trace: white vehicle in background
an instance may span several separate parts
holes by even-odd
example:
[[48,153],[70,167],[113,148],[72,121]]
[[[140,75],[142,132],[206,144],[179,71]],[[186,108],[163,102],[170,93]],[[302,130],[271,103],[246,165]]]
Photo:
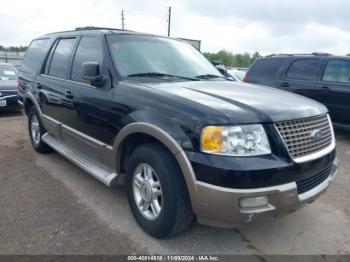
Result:
[[247,71],[246,69],[232,69],[228,70],[228,72],[234,79],[238,81],[242,81],[242,80],[244,77]]

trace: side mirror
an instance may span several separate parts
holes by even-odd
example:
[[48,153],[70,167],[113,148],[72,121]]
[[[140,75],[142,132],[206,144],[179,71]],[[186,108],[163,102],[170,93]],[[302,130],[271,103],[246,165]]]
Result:
[[96,62],[86,62],[82,64],[82,76],[85,83],[90,84],[93,86],[99,87],[103,87],[105,83],[106,79],[103,75],[100,75],[100,65]]

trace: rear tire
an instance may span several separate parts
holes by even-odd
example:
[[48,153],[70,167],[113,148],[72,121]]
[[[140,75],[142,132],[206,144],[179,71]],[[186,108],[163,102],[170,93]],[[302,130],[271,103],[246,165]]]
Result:
[[37,152],[42,153],[47,153],[52,152],[52,149],[42,141],[42,137],[46,132],[46,131],[41,122],[41,120],[37,112],[34,107],[31,107],[28,116],[28,126],[29,136],[33,147]]
[[134,150],[129,160],[128,171],[128,198],[130,207],[135,218],[142,229],[150,235],[156,238],[169,238],[184,231],[192,222],[194,217],[186,184],[180,169],[173,155],[161,144],[153,143],[140,146]]

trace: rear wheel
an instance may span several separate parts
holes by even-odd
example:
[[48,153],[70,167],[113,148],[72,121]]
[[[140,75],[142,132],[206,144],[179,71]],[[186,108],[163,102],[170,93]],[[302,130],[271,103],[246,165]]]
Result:
[[133,214],[136,220],[143,230],[152,236],[158,238],[168,238],[177,234],[183,231],[190,225],[193,220],[193,214],[189,197],[185,181],[173,155],[163,146],[159,144],[153,143],[143,145],[135,149],[130,158],[128,172],[129,177],[128,188],[128,199]]
[[28,127],[30,139],[33,147],[37,152],[42,153],[47,153],[52,151],[52,149],[42,141],[42,137],[46,132],[46,131],[43,126],[37,112],[34,107],[32,107],[29,112],[28,117]]

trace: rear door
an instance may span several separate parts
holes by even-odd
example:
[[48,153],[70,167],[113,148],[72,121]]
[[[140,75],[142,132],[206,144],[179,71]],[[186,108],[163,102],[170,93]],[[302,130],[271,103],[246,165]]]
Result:
[[283,75],[281,79],[279,84],[280,88],[289,91],[323,102],[323,98],[316,85],[316,81],[321,69],[321,58],[299,58],[291,61],[286,71]]
[[320,90],[322,90],[324,103],[328,108],[332,117],[333,121],[337,123],[342,124],[350,125],[350,61],[343,59],[328,59],[325,64],[325,67],[321,78],[317,85]]
[[36,39],[32,41],[26,52],[19,70],[19,89],[21,97],[25,93],[30,92],[39,100],[38,96],[39,94],[39,90],[37,84],[37,76],[42,67],[45,58],[52,43],[52,40],[48,38],[43,38],[41,39]]
[[42,69],[42,73],[38,76],[37,81],[36,88],[38,92],[40,103],[44,117],[51,132],[56,134],[58,132],[57,127],[54,123],[54,121],[62,122],[62,117],[61,110],[66,106],[64,103],[63,89],[68,72],[68,66],[76,40],[75,37],[58,38],[51,49],[44,68]]
[[[66,83],[63,91],[65,95],[65,104],[67,105],[62,112],[63,114],[63,123],[67,126],[82,134],[87,135],[92,138],[107,144],[112,144],[114,135],[110,127],[109,113],[111,109],[111,102],[114,90],[110,79],[104,52],[103,43],[103,37],[99,35],[85,35],[81,37],[72,62],[70,76]],[[96,87],[92,85],[87,81],[83,79],[82,70],[82,64],[86,62],[94,62],[100,64],[100,74],[105,77],[104,85],[100,87]]]

